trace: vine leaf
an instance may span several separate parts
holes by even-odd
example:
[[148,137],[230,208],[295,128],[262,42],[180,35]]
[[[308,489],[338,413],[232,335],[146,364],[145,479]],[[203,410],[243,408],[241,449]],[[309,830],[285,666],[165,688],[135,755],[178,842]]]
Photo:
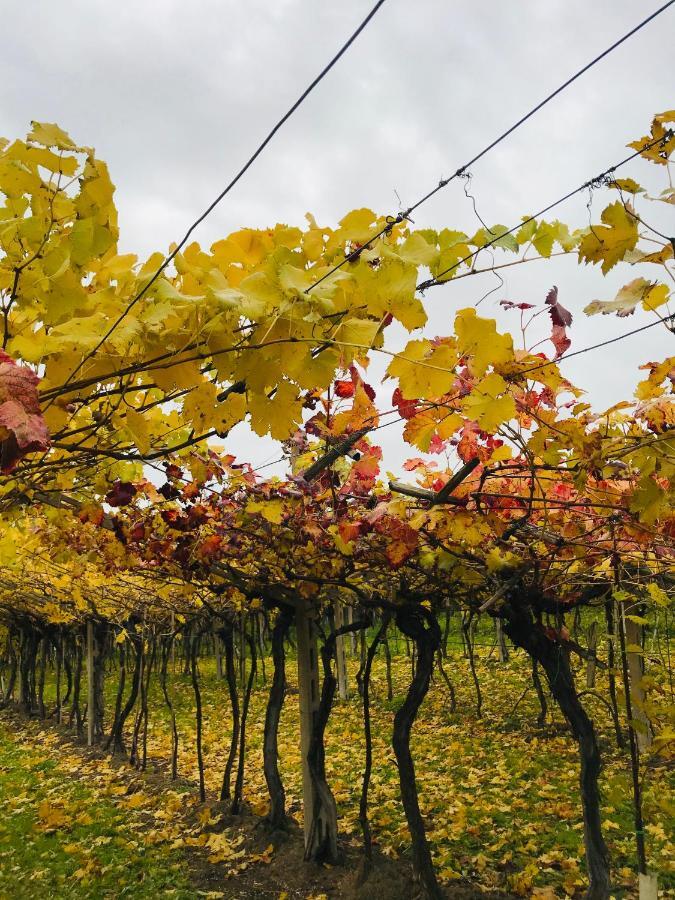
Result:
[[558,289],[555,285],[547,295],[545,302],[549,307],[548,311],[552,321],[553,326],[564,327],[571,326],[573,318],[571,312],[561,305],[558,300]]
[[553,324],[551,338],[556,350],[556,359],[562,356],[568,350],[571,345],[571,340],[567,335],[565,327]]
[[49,445],[49,434],[40,410],[37,388],[40,379],[31,369],[18,365],[5,351],[0,351],[0,472],[9,473],[26,453],[47,449]]
[[579,244],[579,259],[589,263],[600,263],[604,275],[615,266],[627,253],[635,248],[639,238],[637,217],[633,214],[629,206],[624,206],[622,202],[618,201],[606,207],[601,216],[604,225],[595,225]]
[[670,292],[667,285],[652,281],[639,277],[625,285],[619,290],[613,301],[594,300],[583,309],[587,315],[594,315],[600,313],[607,315],[615,312],[618,317],[625,317],[633,314],[638,305],[642,303],[643,309],[647,311],[654,310],[667,302]]

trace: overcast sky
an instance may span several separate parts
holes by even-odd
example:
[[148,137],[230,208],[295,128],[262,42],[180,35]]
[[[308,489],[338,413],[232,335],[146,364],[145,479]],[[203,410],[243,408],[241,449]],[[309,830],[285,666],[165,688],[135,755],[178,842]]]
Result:
[[[25,137],[31,119],[59,123],[78,143],[95,146],[116,183],[123,251],[145,255],[177,241],[371,8],[371,0],[245,0],[139,0],[111,3],[107,0],[4,0],[3,11],[4,48],[0,59],[0,136]],[[462,164],[554,88],[658,6],[658,0],[520,0],[516,3],[388,0],[373,21],[195,237],[205,246],[239,227],[265,227],[280,222],[302,225],[307,210],[322,224],[333,225],[348,211],[365,205],[383,214],[398,211],[398,195],[405,207]],[[626,143],[648,133],[652,114],[675,107],[673,44],[675,6],[610,55],[472,168],[471,189],[487,224],[513,224],[627,155]],[[623,266],[604,279],[598,268],[578,267],[573,258],[509,268],[505,284],[479,307],[517,330],[517,321],[497,309],[501,299],[541,302],[553,282],[559,286],[561,302],[574,312],[572,351],[649,322],[646,312],[628,319],[586,318],[581,310],[592,299],[612,299],[620,286],[640,274],[654,279],[656,272]],[[658,328],[560,365],[599,408],[630,396],[639,376],[637,365],[673,353],[673,336]],[[427,295],[428,335],[448,333],[456,310],[470,304],[498,282],[488,274],[436,289]],[[479,225],[458,181],[440,193],[414,216],[417,227],[457,227],[472,233]],[[274,443],[235,433],[228,447],[256,465],[275,456]],[[380,432],[387,467],[396,470],[406,453],[395,426]],[[663,170],[639,161],[624,171],[655,191],[663,188]],[[557,216],[575,226],[588,225],[587,194],[555,210]],[[649,216],[672,233],[664,203]],[[594,199],[595,216],[614,197],[599,192]],[[389,406],[391,387],[377,388],[381,406]]]

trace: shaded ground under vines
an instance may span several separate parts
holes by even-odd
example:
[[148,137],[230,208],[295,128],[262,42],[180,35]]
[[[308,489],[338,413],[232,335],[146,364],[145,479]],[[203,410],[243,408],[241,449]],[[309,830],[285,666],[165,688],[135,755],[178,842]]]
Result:
[[[482,692],[482,716],[477,718],[474,682],[460,648],[453,646],[444,666],[457,694],[457,712],[451,713],[447,686],[437,673],[414,729],[412,745],[422,808],[439,877],[451,897],[481,890],[529,895],[536,890],[559,896],[581,894],[584,883],[581,814],[578,799],[578,760],[576,747],[553,703],[544,726],[536,724],[540,708],[524,655],[514,651],[508,663],[500,663],[488,648],[477,647],[476,666]],[[268,835],[255,825],[268,808],[261,757],[266,691],[261,674],[251,699],[244,789],[245,815],[230,821],[218,843],[222,807],[217,801],[232,730],[226,684],[217,678],[212,657],[199,660],[203,720],[206,802],[199,804],[192,680],[178,659],[168,681],[179,729],[178,782],[170,783],[171,724],[157,684],[150,685],[147,777],[157,779],[156,801],[136,800],[138,813],[146,817],[142,832],[145,845],[162,844],[173,851],[191,850],[191,877],[214,897],[315,896],[348,896],[360,850],[359,797],[364,754],[361,702],[353,682],[359,659],[349,658],[351,699],[337,702],[327,729],[326,771],[337,802],[347,862],[345,869],[329,870],[303,864],[299,827],[286,839]],[[373,753],[370,813],[377,864],[362,897],[410,897],[409,837],[399,799],[398,776],[391,744],[392,719],[409,682],[411,662],[401,646],[393,647],[393,699],[387,700],[384,659],[375,658],[371,686]],[[635,892],[634,845],[627,756],[615,750],[613,724],[604,703],[585,698],[599,733],[605,766],[601,778],[605,832],[612,855],[617,896]],[[644,781],[649,861],[664,887],[673,887],[672,780],[657,760],[647,768]],[[279,763],[291,814],[301,827],[301,769],[295,661],[289,653],[287,694],[279,734]],[[115,669],[106,680],[106,708],[109,718],[115,702]],[[97,754],[87,764],[92,772],[115,770]],[[51,680],[46,687],[47,707],[54,697]],[[141,777],[125,765],[119,770]]]

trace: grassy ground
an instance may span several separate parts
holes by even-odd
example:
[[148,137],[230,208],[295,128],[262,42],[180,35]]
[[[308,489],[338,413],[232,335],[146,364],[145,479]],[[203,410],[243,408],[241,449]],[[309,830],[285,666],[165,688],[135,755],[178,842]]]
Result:
[[185,898],[193,896],[188,886],[186,858],[164,846],[148,846],[142,838],[143,820],[134,813],[139,809],[134,793],[127,794],[127,787],[114,771],[95,760],[88,764],[80,755],[63,752],[58,735],[46,733],[26,722],[16,734],[8,729],[10,721],[4,716],[0,726],[0,808],[4,811],[0,823],[0,898],[138,897],[151,898],[163,895]]
[[[476,717],[474,690],[467,663],[456,646],[445,666],[456,686],[458,710],[450,714],[447,691],[440,681],[434,682],[414,731],[413,748],[422,803],[437,868],[448,886],[468,880],[486,890],[504,890],[527,896],[537,889],[563,896],[579,895],[584,887],[583,852],[576,748],[556,711],[543,728],[535,724],[538,709],[526,659],[517,652],[503,665],[481,647],[477,664],[484,701],[483,717]],[[18,805],[19,818],[11,825],[9,885],[27,886],[42,852],[55,853],[44,861],[44,884],[70,886],[57,896],[78,896],[71,875],[83,866],[77,854],[68,852],[55,836],[41,830],[38,809],[43,785],[33,767],[40,765],[40,753],[30,749],[30,735],[19,744],[5,743],[2,750],[15,762],[3,764],[14,783],[32,777],[38,795],[24,785],[17,793],[31,798]],[[407,852],[408,837],[398,795],[397,771],[390,743],[392,717],[405,692],[411,667],[402,648],[394,658],[394,700],[387,702],[384,663],[377,660],[373,677],[374,770],[371,791],[371,818],[378,849],[392,858]],[[585,698],[599,733],[605,764],[602,779],[604,826],[613,861],[617,896],[634,893],[636,878],[628,760],[625,752],[616,752],[609,715],[601,702],[592,697]],[[348,845],[359,846],[358,801],[364,750],[359,695],[336,704],[327,732],[327,771],[338,805],[342,833]],[[153,840],[171,848],[191,842],[204,850],[205,831],[185,840],[185,825],[168,817],[158,829],[145,829],[145,850],[129,852],[116,837],[99,847],[85,824],[84,845],[98,861],[96,876],[102,878],[99,896],[105,896],[105,878],[117,879],[115,866],[124,865],[132,896],[144,896],[145,885],[128,861],[133,858],[155,893],[161,893],[167,868]],[[644,773],[646,833],[650,866],[659,873],[660,885],[674,889],[673,794],[666,767],[654,759]],[[209,800],[199,813],[207,824],[214,809],[230,735],[226,686],[215,677],[213,659],[201,660],[206,778]],[[287,664],[290,687],[281,723],[280,760],[291,812],[299,821],[301,793],[297,695],[293,659]],[[192,790],[181,799],[182,807],[195,806],[196,756],[191,680],[180,673],[180,661],[170,685],[177,711],[180,736],[179,771]],[[263,814],[266,808],[261,748],[266,691],[261,683],[253,696],[250,715],[245,798],[252,812]],[[170,747],[168,717],[158,690],[153,689],[149,741],[149,767],[165,773]],[[220,854],[207,844],[208,858],[234,876],[254,860],[243,852],[237,857],[235,835],[228,836],[229,850]],[[112,829],[127,827],[118,805],[107,803],[95,821]],[[51,840],[52,849],[23,846],[23,834],[38,842]],[[116,677],[108,677],[109,708],[114,694]],[[73,803],[86,788],[76,785]],[[348,660],[352,678],[358,664]],[[606,693],[601,675],[597,690]]]

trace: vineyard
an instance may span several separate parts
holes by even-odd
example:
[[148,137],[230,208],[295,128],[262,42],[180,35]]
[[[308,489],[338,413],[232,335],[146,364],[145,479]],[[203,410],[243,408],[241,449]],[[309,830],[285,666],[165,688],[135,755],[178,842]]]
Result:
[[[474,232],[418,227],[410,216],[432,194],[468,174],[465,166],[408,209],[388,217],[364,208],[349,212],[336,224],[241,229],[203,248],[188,234],[164,256],[121,253],[114,185],[105,162],[55,124],[33,122],[26,139],[0,139],[0,751],[0,892],[1,896],[352,897],[638,897],[675,892],[672,785],[675,558],[675,357],[650,359],[634,373],[634,393],[605,410],[566,377],[566,359],[585,353],[597,365],[621,365],[622,341],[675,331],[671,302],[675,240],[663,222],[675,202],[670,157],[675,147],[675,110],[655,114],[643,135],[626,135],[628,151],[556,203]],[[536,297],[490,300],[513,324],[507,331],[491,315],[482,286],[472,307],[449,308],[445,335],[425,332],[431,296],[443,285],[535,261],[544,290]],[[545,275],[553,256],[623,278],[617,295],[578,303]],[[278,446],[277,474],[229,452],[228,435],[243,426]],[[565,224],[556,207],[578,193],[595,195],[588,223]],[[392,474],[382,436],[396,431],[410,451],[401,471]],[[594,345],[577,345],[574,326],[585,316],[598,323]],[[606,316],[626,325],[619,337],[604,338]],[[401,350],[391,336],[398,329],[410,333]],[[384,358],[384,379],[368,374]]]

